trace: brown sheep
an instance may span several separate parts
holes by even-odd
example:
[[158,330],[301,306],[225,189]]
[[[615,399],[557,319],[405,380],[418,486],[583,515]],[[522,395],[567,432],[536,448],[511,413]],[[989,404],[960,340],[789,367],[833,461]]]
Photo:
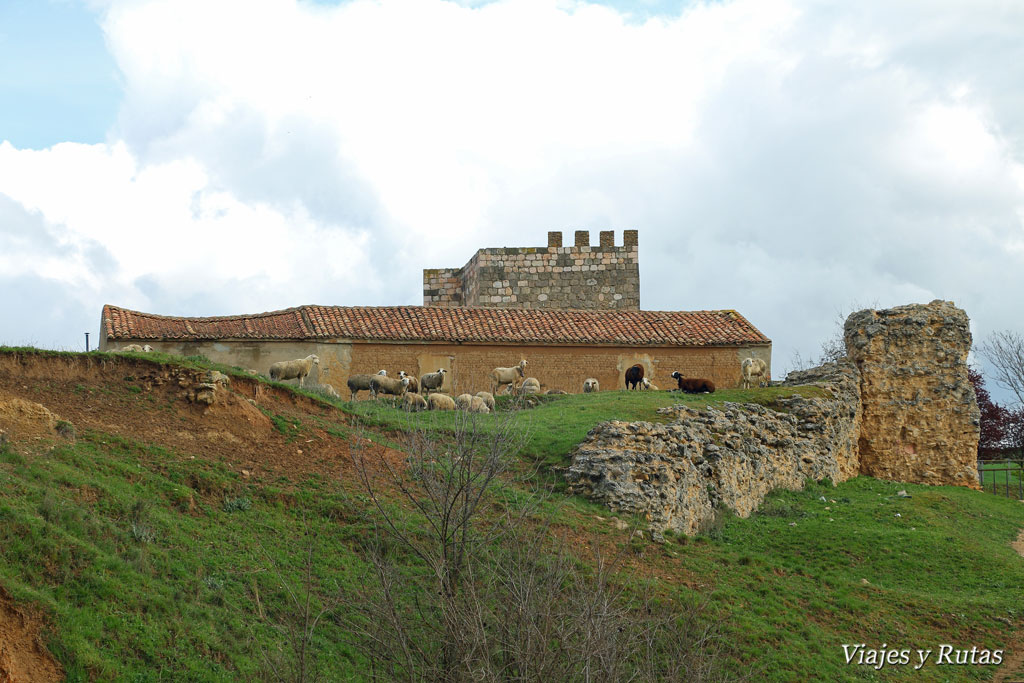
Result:
[[636,364],[629,368],[625,373],[625,380],[626,388],[636,390],[638,384],[640,384],[644,376],[644,369],[642,365]]
[[671,376],[677,380],[679,390],[689,394],[704,393],[714,393],[715,389],[715,385],[711,380],[702,378],[686,378],[676,370]]

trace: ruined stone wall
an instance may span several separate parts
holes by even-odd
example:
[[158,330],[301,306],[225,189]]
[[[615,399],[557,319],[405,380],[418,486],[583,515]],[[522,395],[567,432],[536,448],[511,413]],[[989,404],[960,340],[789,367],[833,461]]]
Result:
[[575,450],[567,474],[570,490],[623,512],[643,515],[656,535],[667,529],[693,534],[722,507],[747,517],[773,488],[801,488],[806,478],[840,482],[859,474],[912,483],[978,487],[976,463],[980,417],[965,363],[971,340],[966,314],[949,302],[935,301],[929,304],[856,312],[844,324],[848,359],[806,371],[791,373],[784,384],[796,387],[810,385],[826,388],[832,398],[780,398],[769,408],[754,404],[725,404],[700,411],[680,406],[667,409],[675,418],[668,424],[610,422],[597,426]]
[[548,247],[526,248],[491,248],[478,250],[466,265],[457,269],[424,269],[424,306],[479,306],[512,308],[603,309],[639,310],[639,271],[637,230],[624,231],[623,246],[614,246],[614,231],[601,231],[599,246],[590,246],[589,231],[575,231],[575,246],[562,246],[562,232],[549,232]]
[[570,491],[609,506],[613,510],[644,516],[656,538],[667,529],[693,535],[723,507],[744,518],[757,508],[767,493],[777,488],[800,489],[807,478],[841,482],[858,474],[857,447],[859,409],[857,373],[850,364],[834,365],[812,379],[827,387],[829,398],[807,398],[800,396],[780,400],[772,409],[758,404],[724,403],[721,408],[694,409],[679,405],[658,411],[674,417],[669,424],[610,422],[597,426],[574,452],[566,475]]
[[980,415],[965,361],[972,342],[967,314],[949,302],[936,300],[925,306],[912,305],[883,310],[866,310],[851,314],[844,327],[848,355],[860,372],[863,418],[860,442],[861,473],[878,478],[928,484],[950,484],[977,488],[977,449],[980,433]]

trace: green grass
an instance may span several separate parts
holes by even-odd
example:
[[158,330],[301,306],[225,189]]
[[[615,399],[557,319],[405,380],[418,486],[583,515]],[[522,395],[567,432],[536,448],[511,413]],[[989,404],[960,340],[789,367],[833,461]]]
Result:
[[[48,636],[50,648],[67,669],[69,680],[168,680],[219,681],[250,679],[260,672],[259,647],[273,649],[284,644],[267,618],[260,619],[255,597],[258,592],[264,614],[286,615],[288,607],[273,568],[281,566],[287,579],[296,582],[305,522],[320,539],[320,550],[315,557],[314,577],[329,592],[352,581],[362,563],[352,548],[371,527],[349,497],[335,491],[283,493],[272,488],[250,486],[224,467],[102,433],[88,433],[44,456],[17,456],[9,451],[0,458],[0,487],[6,493],[0,502],[0,581],[17,600],[41,605],[52,617],[55,631]],[[337,628],[327,623],[315,643],[321,668],[330,680],[342,679],[364,664],[343,646]]]
[[[47,642],[68,671],[69,680],[237,680],[255,677],[261,668],[257,650],[286,646],[266,615],[283,616],[289,609],[273,567],[282,566],[286,579],[297,582],[305,526],[318,537],[313,577],[322,590],[351,589],[364,570],[363,541],[372,531],[373,518],[364,497],[342,493],[336,483],[317,478],[288,491],[251,484],[220,465],[137,443],[117,435],[89,432],[43,456],[21,456],[8,449],[0,457],[0,580],[18,601],[42,605],[55,624]],[[837,487],[812,483],[802,492],[774,492],[749,520],[723,514],[719,525],[696,539],[671,535],[664,547],[628,537],[607,523],[608,511],[581,499],[570,499],[556,512],[557,524],[629,547],[659,580],[660,591],[681,601],[693,599],[694,591],[677,583],[683,577],[711,598],[744,662],[757,664],[758,680],[897,680],[910,676],[904,668],[888,667],[879,673],[842,663],[842,643],[915,647],[953,646],[1006,647],[1010,626],[1024,615],[1024,561],[1007,545],[1024,524],[1024,505],[1001,497],[952,487],[926,487],[858,478]],[[367,666],[335,623],[328,618],[312,644],[327,680],[343,680]],[[984,667],[960,667],[954,674],[958,680],[981,679],[990,671]],[[913,680],[944,680],[950,671],[926,666]],[[903,487],[911,498],[894,496]]]
[[[829,395],[823,388],[808,386],[799,388],[777,387],[749,390],[722,390],[712,394],[689,395],[672,392],[613,391],[574,395],[545,395],[532,397],[540,402],[536,407],[517,411],[512,418],[517,428],[524,430],[528,436],[522,455],[532,461],[546,467],[566,464],[568,453],[599,423],[610,420],[668,422],[671,417],[658,414],[656,409],[681,404],[695,408],[717,405],[727,402],[756,403],[777,407],[776,400],[798,394],[808,397],[819,397]],[[396,408],[392,400],[336,402],[338,408],[357,416],[368,425],[397,430],[418,428],[437,433],[443,433],[453,430],[457,417],[453,413],[431,412],[407,414]],[[518,402],[514,397],[498,396],[496,414],[480,416],[478,422],[483,430],[495,430],[497,425]]]
[[987,462],[982,465],[983,473],[983,486],[985,490],[1021,499],[1022,483],[1024,479],[1024,463],[1018,460],[1007,460],[1000,462]]

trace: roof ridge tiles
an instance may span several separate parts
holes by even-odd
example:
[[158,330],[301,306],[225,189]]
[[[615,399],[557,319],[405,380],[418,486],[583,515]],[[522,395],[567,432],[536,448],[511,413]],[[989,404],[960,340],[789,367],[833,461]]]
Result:
[[347,338],[353,339],[499,343],[585,343],[645,346],[657,345],[688,346],[766,344],[771,341],[736,311],[665,311],[557,309],[510,309],[483,307],[364,306],[326,306],[313,304],[248,315],[205,317],[160,316],[107,305],[103,308],[104,330],[109,339],[228,339],[233,338],[300,339]]

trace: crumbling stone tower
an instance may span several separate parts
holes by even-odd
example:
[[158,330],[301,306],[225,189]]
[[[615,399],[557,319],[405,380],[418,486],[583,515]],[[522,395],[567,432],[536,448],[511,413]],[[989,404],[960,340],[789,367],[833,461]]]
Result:
[[534,309],[603,309],[640,310],[639,290],[638,235],[637,230],[625,230],[621,247],[614,244],[614,231],[600,231],[599,246],[591,247],[589,230],[577,230],[574,246],[562,247],[562,232],[548,232],[548,247],[480,249],[462,268],[425,269],[423,275],[424,306],[448,307],[471,306]]

